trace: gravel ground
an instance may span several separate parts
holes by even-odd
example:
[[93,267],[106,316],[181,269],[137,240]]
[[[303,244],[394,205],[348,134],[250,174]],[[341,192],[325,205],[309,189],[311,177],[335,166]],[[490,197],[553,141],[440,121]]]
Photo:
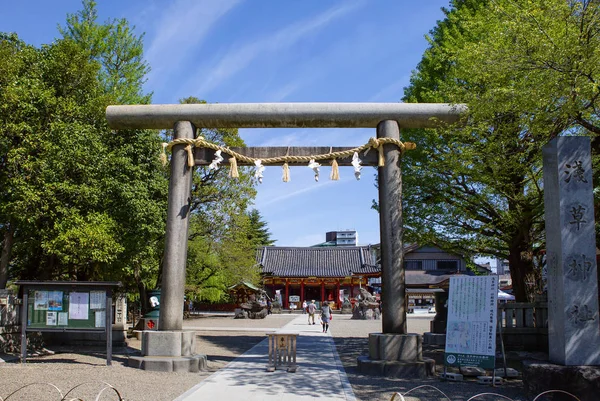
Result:
[[[46,383],[51,383],[61,391],[63,396],[75,386],[83,384],[68,395],[67,399],[95,400],[97,395],[104,386],[102,382],[109,383],[117,389],[126,401],[165,401],[172,400],[203,380],[264,339],[266,331],[282,327],[295,317],[292,315],[272,315],[263,320],[245,320],[213,316],[189,319],[184,321],[184,327],[197,328],[197,352],[208,355],[208,371],[197,373],[166,373],[145,371],[127,367],[127,355],[138,352],[142,343],[134,338],[128,339],[128,348],[113,348],[113,363],[111,367],[106,366],[105,348],[97,348],[96,354],[88,347],[83,347],[75,354],[72,347],[48,347],[57,354],[38,357],[27,358],[27,364],[23,366],[17,362],[0,363],[0,399],[5,399],[11,393],[28,384],[34,384],[23,389],[9,399],[38,401],[59,400],[58,392]],[[118,398],[111,389],[106,389],[99,400],[117,400]],[[218,328],[230,328],[234,330],[217,331]],[[210,331],[202,331],[201,328],[210,328]]]
[[[462,382],[443,382],[436,378],[420,379],[396,379],[364,375],[359,372],[356,367],[356,358],[361,355],[368,355],[368,333],[381,332],[381,321],[361,321],[351,320],[348,315],[335,316],[331,330],[340,358],[357,399],[363,401],[389,401],[395,392],[403,393],[422,385],[434,386],[449,396],[451,401],[465,401],[479,393],[497,393],[511,398],[517,401],[526,400],[521,380],[512,380],[501,386],[495,387],[480,385],[473,380]],[[429,323],[434,315],[416,315],[409,315],[408,322],[408,333],[423,333],[429,331]],[[448,400],[433,388],[424,388],[412,392],[405,400],[418,401]],[[441,372],[443,360],[443,349],[434,349],[424,346],[424,356],[435,359],[438,372]],[[496,396],[481,396],[477,401],[498,401],[507,399]]]
[[[197,330],[197,352],[208,355],[208,371],[197,373],[170,373],[150,372],[126,367],[127,355],[139,351],[141,342],[133,338],[128,340],[128,348],[113,349],[113,366],[105,366],[105,356],[100,348],[96,354],[87,348],[77,350],[54,347],[55,355],[29,358],[25,366],[15,363],[0,363],[0,397],[6,398],[9,394],[30,383],[41,383],[25,388],[9,399],[39,401],[60,399],[57,391],[45,383],[51,383],[59,388],[63,395],[75,386],[85,383],[71,392],[66,399],[94,400],[103,387],[102,382],[109,383],[117,389],[125,400],[172,400],[263,340],[267,331],[284,326],[296,315],[270,315],[265,320],[235,320],[230,317],[205,316],[184,321],[184,327]],[[524,400],[521,381],[515,380],[501,387],[493,388],[471,382],[459,383],[442,382],[436,379],[419,380],[391,379],[362,375],[356,371],[356,356],[368,354],[368,333],[381,331],[381,321],[351,321],[349,315],[335,315],[331,328],[335,343],[353,389],[358,400],[389,400],[395,391],[404,392],[417,386],[425,384],[437,387],[450,396],[452,401],[465,401],[473,395],[484,392],[493,392],[505,395],[517,400]],[[408,322],[409,332],[421,333],[428,331],[431,315],[410,315]],[[419,389],[418,397],[406,398],[415,401],[445,400],[445,398]],[[111,389],[106,389],[98,400],[114,400],[118,399]],[[425,349],[426,356],[441,360],[441,353]],[[499,401],[498,396],[478,399]]]

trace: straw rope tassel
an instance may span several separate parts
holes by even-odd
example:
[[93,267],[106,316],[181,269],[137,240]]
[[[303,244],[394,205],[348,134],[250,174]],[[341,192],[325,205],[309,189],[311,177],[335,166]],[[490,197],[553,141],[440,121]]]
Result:
[[332,169],[330,177],[331,180],[335,180],[335,181],[339,180],[339,169],[337,159],[333,159],[332,164]]
[[289,182],[290,180],[290,175],[289,166],[287,162],[286,161],[283,165],[283,172],[282,181],[285,182]]
[[187,153],[187,163],[188,167],[193,167],[195,163],[194,160],[191,143],[190,145],[189,143],[188,145],[186,145],[185,149]]
[[379,157],[378,158],[378,166],[381,167],[385,166],[385,160],[384,156],[383,145],[381,145],[377,148]]
[[239,178],[239,174],[237,165],[237,161],[235,157],[230,157],[229,161],[230,163],[230,168],[229,177],[234,178]]
[[282,181],[285,182],[289,182],[290,180],[290,176],[289,165],[287,159],[287,158],[289,155],[290,147],[288,146],[286,153],[286,159],[284,164],[283,165],[283,172]]
[[162,151],[160,155],[160,159],[163,166],[167,166],[166,165],[168,161],[166,153],[166,150],[169,144],[167,143],[162,143]]

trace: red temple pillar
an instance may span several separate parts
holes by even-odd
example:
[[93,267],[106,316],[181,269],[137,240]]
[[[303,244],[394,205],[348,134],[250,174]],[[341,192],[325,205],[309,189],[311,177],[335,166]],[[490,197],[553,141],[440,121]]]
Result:
[[338,279],[336,287],[335,297],[336,297],[335,301],[338,309],[341,309],[340,292],[340,280]]
[[302,278],[300,288],[300,304],[302,304],[303,303],[305,299],[304,290],[304,281]]
[[321,281],[321,302],[325,301],[325,285],[324,281]]
[[285,289],[285,296],[284,305],[284,309],[289,309],[289,282],[290,281],[286,280]]

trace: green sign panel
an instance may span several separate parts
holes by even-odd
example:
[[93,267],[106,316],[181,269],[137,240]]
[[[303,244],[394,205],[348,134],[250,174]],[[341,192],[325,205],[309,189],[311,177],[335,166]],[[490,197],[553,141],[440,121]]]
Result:
[[461,353],[451,353],[445,352],[445,365],[448,366],[460,367],[461,366],[475,366],[480,367],[486,369],[493,369],[495,366],[495,357],[487,355],[481,355]]

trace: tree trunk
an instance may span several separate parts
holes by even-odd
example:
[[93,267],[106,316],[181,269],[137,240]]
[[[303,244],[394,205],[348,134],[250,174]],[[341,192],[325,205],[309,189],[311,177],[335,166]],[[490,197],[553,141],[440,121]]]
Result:
[[528,281],[533,279],[533,267],[532,262],[523,257],[523,250],[519,247],[510,248],[509,255],[510,273],[511,275],[513,292],[516,302],[529,302],[529,286]]
[[141,313],[143,316],[149,310],[148,305],[148,301],[146,291],[146,287],[141,277],[140,271],[140,267],[138,263],[135,263],[134,272],[134,276],[136,284],[139,294]]
[[8,281],[9,271],[8,272],[11,256],[12,247],[14,239],[15,225],[14,223],[8,223],[8,228],[4,236],[2,244],[2,249],[0,259],[0,289],[5,289]]
[[524,193],[523,183],[526,179],[518,175],[514,175],[511,180],[513,184],[513,196],[508,202],[508,206],[515,222],[511,229],[512,233],[509,245],[509,257],[508,257],[512,282],[513,294],[517,302],[529,302],[529,297],[532,287],[531,282],[534,278],[533,256],[532,249],[533,245],[531,236],[533,221],[533,214],[531,205],[525,201],[513,200],[520,198]]

